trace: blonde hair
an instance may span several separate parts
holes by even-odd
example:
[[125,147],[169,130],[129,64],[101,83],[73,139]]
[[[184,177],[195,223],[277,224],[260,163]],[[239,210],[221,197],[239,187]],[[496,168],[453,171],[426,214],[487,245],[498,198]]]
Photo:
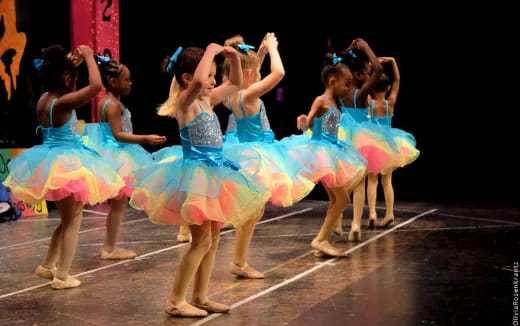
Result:
[[179,96],[182,90],[181,86],[177,80],[176,76],[174,76],[171,83],[170,88],[169,95],[168,99],[157,108],[157,114],[160,116],[167,116],[172,118],[176,118],[176,107]]
[[[240,56],[240,60],[241,66],[243,70],[256,68],[258,64],[258,58],[256,52],[253,50],[245,51],[238,49],[238,44],[245,44],[243,37],[240,35],[236,35],[224,41],[224,46],[230,46],[234,48],[239,52]],[[231,62],[226,58],[224,61],[224,75],[229,76]]]
[[[183,84],[182,77],[184,73],[193,75],[205,51],[196,47],[188,47],[190,48],[183,49],[176,59],[173,63],[172,71],[174,75],[172,80],[168,99],[161,105],[157,108],[157,114],[161,116],[166,116],[174,118],[176,117],[176,112],[178,99],[181,93],[187,86]],[[165,63],[170,61],[170,56],[163,62]]]

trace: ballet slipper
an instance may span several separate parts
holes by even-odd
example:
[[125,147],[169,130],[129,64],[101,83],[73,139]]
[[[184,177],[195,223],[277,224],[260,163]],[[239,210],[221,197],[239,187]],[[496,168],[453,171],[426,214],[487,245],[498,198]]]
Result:
[[111,252],[109,252],[105,251],[102,247],[100,254],[100,258],[105,260],[132,259],[136,257],[137,255],[134,251],[126,249],[120,248],[116,248]]
[[200,309],[184,301],[184,302],[178,305],[173,305],[168,299],[164,305],[164,311],[168,314],[172,316],[181,317],[204,317],[208,315],[207,311]]
[[256,270],[251,267],[246,263],[245,265],[241,267],[232,262],[231,261],[230,268],[231,273],[237,276],[245,278],[254,279],[262,279],[266,276],[264,274]]
[[379,226],[382,228],[386,228],[390,226],[395,220],[393,216],[387,216],[380,222]]
[[62,280],[55,277],[53,279],[51,285],[52,288],[57,290],[61,289],[65,289],[78,287],[81,285],[81,281],[75,278],[70,275],[69,274],[66,281]]
[[[312,247],[325,255],[335,257],[343,257],[345,256],[344,252],[334,247],[327,241],[323,241],[319,242],[318,240],[314,239],[311,243],[311,247]],[[316,254],[315,255],[318,257]]]
[[204,310],[210,313],[223,313],[227,312],[231,309],[228,305],[207,300],[203,303],[199,303],[191,302],[192,305],[196,307]]
[[186,243],[191,241],[191,234],[181,234],[179,233],[177,237],[177,242],[180,243]]
[[35,274],[40,277],[48,279],[53,280],[56,274],[57,270],[57,268],[55,267],[51,269],[46,268],[41,265],[38,265],[35,271]]
[[354,242],[360,242],[361,240],[361,232],[360,228],[358,224],[352,224],[352,225],[351,229],[349,233],[348,240]]

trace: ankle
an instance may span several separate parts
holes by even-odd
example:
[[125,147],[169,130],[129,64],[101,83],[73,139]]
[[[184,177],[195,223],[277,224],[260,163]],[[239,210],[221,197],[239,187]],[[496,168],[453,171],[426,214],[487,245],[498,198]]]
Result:
[[116,248],[115,244],[114,246],[110,246],[105,244],[105,246],[104,244],[102,248],[105,252],[109,253],[113,252]]
[[56,278],[62,281],[66,281],[68,278],[70,274],[67,273],[65,274],[56,273],[55,275],[55,279]]
[[39,266],[41,266],[47,269],[51,270],[56,268],[56,263],[52,264],[43,263]]
[[193,296],[191,302],[192,302],[196,304],[204,304],[208,302],[210,300],[207,297],[207,296],[203,298],[199,297]]
[[241,268],[247,265],[247,261],[240,261],[238,262],[237,260],[233,260],[234,261],[232,263],[236,266]]
[[171,298],[171,297],[167,299],[171,304],[177,307],[178,307],[188,302],[184,299],[186,298]]

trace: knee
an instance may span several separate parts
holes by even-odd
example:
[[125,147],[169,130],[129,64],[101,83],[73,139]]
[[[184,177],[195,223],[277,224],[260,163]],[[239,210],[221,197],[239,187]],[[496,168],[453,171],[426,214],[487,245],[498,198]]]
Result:
[[392,186],[392,182],[391,177],[383,177],[382,179],[382,183],[383,187],[390,187]]
[[211,244],[209,250],[209,251],[213,251],[216,250],[219,244],[220,240],[220,234],[217,234],[216,236],[215,234],[211,240]]
[[342,197],[337,200],[336,205],[337,206],[342,209],[346,208],[350,202],[350,201],[349,197]]
[[196,240],[192,238],[191,250],[197,251],[203,254],[205,254],[210,251],[210,250],[212,246],[212,241],[211,237],[204,237],[204,238]]

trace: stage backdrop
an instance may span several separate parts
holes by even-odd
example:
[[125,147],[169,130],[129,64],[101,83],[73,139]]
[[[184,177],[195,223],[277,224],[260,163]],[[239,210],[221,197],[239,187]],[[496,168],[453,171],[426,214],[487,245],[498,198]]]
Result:
[[[95,54],[109,57],[119,61],[119,0],[71,0],[70,4],[71,12],[71,45],[73,49],[79,45],[87,45],[91,47]],[[98,121],[97,103],[105,93],[103,90],[97,97],[95,101],[92,101],[91,119],[92,123]]]

